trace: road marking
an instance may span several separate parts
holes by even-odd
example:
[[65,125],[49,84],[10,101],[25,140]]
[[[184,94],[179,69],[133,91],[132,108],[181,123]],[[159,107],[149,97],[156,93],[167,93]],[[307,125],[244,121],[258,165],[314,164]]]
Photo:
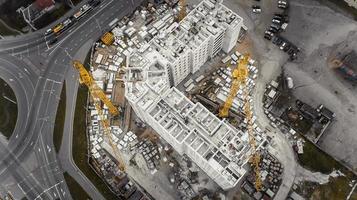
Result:
[[27,191],[26,193],[20,185],[20,183],[17,183],[18,186],[23,193],[23,195],[24,193],[26,197]]
[[[103,31],[96,17],[95,19],[96,23],[99,28],[101,32]],[[83,39],[82,37],[81,40]]]
[[[92,20],[92,18],[97,16],[101,11],[114,1],[115,0],[110,0],[104,7],[99,9],[96,13],[97,14],[95,14],[90,17],[85,21],[77,27],[74,29],[73,30],[75,31],[82,27],[83,26],[88,23],[88,21]],[[69,34],[58,43],[58,45],[48,54],[51,55],[66,39],[66,38],[70,37],[74,32],[73,32]]]
[[43,199],[41,198],[42,194],[46,193],[54,187],[55,187],[63,182],[63,180],[50,187],[46,189],[35,198],[35,200],[39,198],[40,198]]

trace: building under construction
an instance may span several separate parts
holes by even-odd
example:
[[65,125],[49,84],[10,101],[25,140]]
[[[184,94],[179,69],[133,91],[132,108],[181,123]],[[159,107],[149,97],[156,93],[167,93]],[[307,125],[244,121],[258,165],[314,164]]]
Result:
[[[164,33],[157,36],[148,44],[134,52],[127,61],[125,84],[125,96],[138,116],[149,125],[168,143],[181,155],[185,154],[222,188],[226,190],[235,187],[246,173],[246,165],[254,152],[249,143],[249,136],[246,130],[237,129],[225,121],[220,119],[199,103],[194,103],[175,87],[191,74],[197,72],[207,60],[217,55],[218,51],[230,52],[236,43],[243,24],[243,19],[226,7],[220,1],[204,0],[179,23],[174,23],[166,29]],[[258,149],[262,147],[265,138],[262,132],[254,131]]]

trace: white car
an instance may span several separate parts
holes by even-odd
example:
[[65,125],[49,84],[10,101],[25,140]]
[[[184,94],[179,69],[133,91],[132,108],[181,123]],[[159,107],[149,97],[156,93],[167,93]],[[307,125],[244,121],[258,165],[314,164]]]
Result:
[[274,23],[279,24],[282,22],[280,20],[276,19],[272,19],[273,24]]
[[284,43],[280,46],[280,50],[283,50],[287,44],[286,42],[282,42]]
[[252,6],[253,12],[254,13],[261,13],[261,9],[260,6],[254,5]]
[[47,29],[45,33],[46,36],[52,33],[54,31],[51,29]]
[[253,8],[253,13],[261,13],[261,8]]
[[284,9],[288,8],[288,3],[285,1],[278,1],[278,8]]

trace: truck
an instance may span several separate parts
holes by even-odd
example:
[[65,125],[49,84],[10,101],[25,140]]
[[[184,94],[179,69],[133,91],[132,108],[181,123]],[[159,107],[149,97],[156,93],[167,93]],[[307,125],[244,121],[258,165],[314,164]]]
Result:
[[66,19],[63,23],[64,29],[66,29],[70,27],[73,23],[74,22],[70,19]]
[[82,6],[78,12],[73,15],[73,16],[76,20],[80,20],[80,18],[82,18],[86,13],[92,9],[92,6],[91,6],[87,4],[86,4]]

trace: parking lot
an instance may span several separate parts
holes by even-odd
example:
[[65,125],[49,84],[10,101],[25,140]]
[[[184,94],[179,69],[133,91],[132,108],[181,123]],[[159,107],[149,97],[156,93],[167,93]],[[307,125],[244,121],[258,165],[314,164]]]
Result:
[[285,67],[287,73],[292,76],[295,82],[294,95],[315,107],[320,102],[329,107],[336,113],[336,120],[325,133],[319,143],[324,150],[354,169],[357,167],[357,158],[354,153],[357,149],[356,143],[357,137],[355,133],[357,117],[356,118],[355,109],[357,105],[357,91],[351,82],[342,79],[331,67],[328,63],[331,54],[337,49],[357,49],[357,26],[356,22],[332,10],[313,1],[301,0],[295,0],[291,2],[291,9],[290,14],[291,22],[284,36],[301,48],[301,56],[297,63],[287,63]]
[[[336,114],[336,120],[324,134],[319,143],[324,150],[334,156],[338,159],[343,161],[349,166],[355,169],[357,166],[357,157],[353,155],[357,150],[357,137],[355,133],[357,117],[356,118],[355,109],[357,105],[357,90],[352,84],[344,80],[335,73],[328,65],[327,61],[331,53],[336,47],[353,49],[357,49],[357,33],[356,35],[357,26],[356,22],[349,18],[344,14],[339,13],[325,5],[321,5],[318,1],[304,0],[289,0],[289,23],[285,31],[280,35],[300,49],[297,60],[288,63],[289,56],[278,47],[271,42],[263,38],[265,30],[270,26],[273,15],[281,10],[277,6],[277,0],[255,1],[247,0],[241,1],[227,0],[223,3],[243,17],[249,33],[248,37],[252,42],[252,56],[259,62],[261,67],[258,82],[263,84],[268,82],[279,74],[281,66],[284,66],[286,73],[294,79],[294,88],[293,92],[296,97],[313,106],[321,103],[332,109]],[[262,10],[260,14],[252,13],[252,5],[260,5]]]

